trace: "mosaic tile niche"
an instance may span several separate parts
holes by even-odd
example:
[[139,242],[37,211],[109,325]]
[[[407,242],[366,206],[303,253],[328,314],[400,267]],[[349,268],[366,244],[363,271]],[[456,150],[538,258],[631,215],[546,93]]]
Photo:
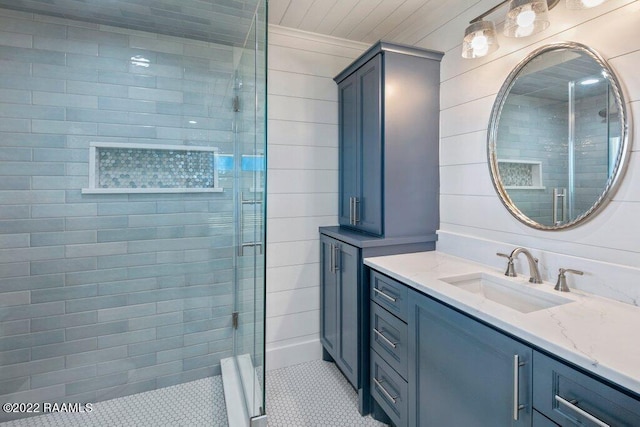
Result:
[[499,173],[502,183],[505,188],[539,188],[542,186],[541,177],[541,166],[540,162],[523,162],[507,160],[499,160],[498,165]]
[[83,189],[83,193],[115,193],[218,192],[223,191],[218,185],[217,148],[198,146],[161,146],[138,144],[92,143],[90,157],[90,188]]

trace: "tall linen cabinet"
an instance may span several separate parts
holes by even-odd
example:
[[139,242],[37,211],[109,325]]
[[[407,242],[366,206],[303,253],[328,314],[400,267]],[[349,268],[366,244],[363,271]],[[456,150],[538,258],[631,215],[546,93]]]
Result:
[[439,78],[442,53],[379,41],[334,79],[338,85],[339,103],[339,226],[320,227],[321,340],[324,360],[333,360],[358,392],[360,413],[369,413],[372,404],[369,393],[369,317],[368,274],[363,264],[364,257],[430,250],[434,250],[439,219],[438,197],[439,193]]

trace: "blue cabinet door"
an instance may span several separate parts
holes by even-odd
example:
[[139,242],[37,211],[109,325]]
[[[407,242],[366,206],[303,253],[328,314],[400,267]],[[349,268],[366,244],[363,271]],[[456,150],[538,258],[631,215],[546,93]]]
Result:
[[358,327],[359,265],[359,248],[340,242],[338,260],[338,284],[337,309],[339,345],[336,362],[342,371],[355,388],[359,388],[358,367],[358,344],[359,340]]
[[382,218],[382,99],[383,95],[382,80],[382,55],[377,55],[339,84],[339,224],[376,235],[383,235]]
[[382,73],[382,55],[377,55],[359,69],[357,75],[358,81],[360,113],[360,136],[358,146],[359,150],[360,168],[358,172],[359,193],[355,208],[357,225],[360,230],[377,235],[383,235],[382,222],[382,181],[383,177],[382,160],[382,108],[383,96]]
[[532,349],[436,301],[411,290],[408,318],[409,338],[409,413],[408,418],[410,426],[464,426],[468,427],[505,426],[531,426],[532,421],[531,386],[532,364]]
[[321,299],[320,322],[320,330],[321,342],[324,348],[334,360],[345,376],[355,388],[359,388],[359,333],[358,326],[359,306],[360,250],[353,246],[321,234],[320,239],[321,258],[320,267],[320,295]]
[[358,150],[358,113],[357,74],[353,74],[338,85],[339,96],[339,210],[339,225],[355,226],[353,215],[353,200],[359,195],[358,180],[359,163]]
[[338,347],[337,299],[338,295],[338,276],[335,269],[336,245],[339,242],[324,235],[320,235],[320,296],[321,300],[320,321],[320,332],[321,342],[328,353],[335,359],[337,355]]

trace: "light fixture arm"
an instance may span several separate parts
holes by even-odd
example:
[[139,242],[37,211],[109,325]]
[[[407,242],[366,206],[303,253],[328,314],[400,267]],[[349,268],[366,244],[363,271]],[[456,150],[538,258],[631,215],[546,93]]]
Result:
[[[480,15],[468,22],[471,24],[482,20],[493,13],[504,5],[510,1],[508,0],[504,0],[499,3],[493,7],[489,9]],[[547,0],[548,9],[550,10],[554,8],[561,0]]]

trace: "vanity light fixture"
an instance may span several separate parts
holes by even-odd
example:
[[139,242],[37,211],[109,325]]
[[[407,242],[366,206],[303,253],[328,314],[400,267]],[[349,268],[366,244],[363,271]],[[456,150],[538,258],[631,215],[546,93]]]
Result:
[[[557,5],[561,0],[504,0],[470,21],[470,25],[466,28],[463,42],[462,57],[471,59],[488,55],[499,48],[494,22],[484,20],[485,17],[493,13],[508,3],[508,11],[505,19],[504,30],[504,35],[510,37],[525,37],[542,31],[549,26],[548,11]],[[587,1],[599,1],[597,0],[583,0]]]

